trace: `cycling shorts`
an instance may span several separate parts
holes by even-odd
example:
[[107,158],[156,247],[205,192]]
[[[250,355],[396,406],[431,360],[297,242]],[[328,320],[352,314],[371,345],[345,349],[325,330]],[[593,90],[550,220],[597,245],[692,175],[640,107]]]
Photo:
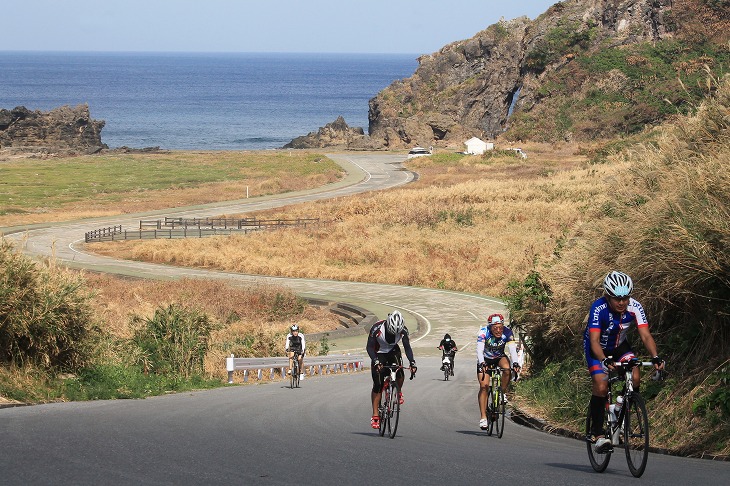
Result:
[[[616,362],[624,362],[636,357],[627,339],[625,341],[612,351],[608,353],[605,353],[607,358],[611,358]],[[584,349],[588,370],[591,375],[602,374],[606,374],[602,361],[595,358],[590,348],[590,343]]]
[[[390,365],[395,365],[402,366],[402,359],[400,347],[397,344],[389,353],[378,353],[377,358],[383,366]],[[384,378],[389,372],[385,367],[379,372],[377,371],[375,366],[371,366],[371,374],[373,382],[372,392],[376,393],[380,392],[383,384]],[[403,369],[399,369],[396,376],[400,378],[404,377]]]

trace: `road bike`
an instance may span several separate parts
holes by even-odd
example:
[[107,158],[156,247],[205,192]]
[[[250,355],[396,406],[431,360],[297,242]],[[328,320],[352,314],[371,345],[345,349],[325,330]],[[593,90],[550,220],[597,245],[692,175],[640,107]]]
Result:
[[502,383],[502,372],[510,370],[509,368],[503,368],[495,366],[491,366],[482,370],[482,380],[485,373],[490,375],[490,384],[487,390],[487,398],[486,413],[488,425],[486,429],[487,434],[491,436],[493,432],[496,432],[498,438],[502,438],[504,430],[504,426],[506,414],[506,404],[505,395],[501,385]]
[[[608,383],[608,393],[606,399],[606,417],[603,426],[604,436],[612,441],[598,451],[593,443],[590,407],[589,408],[586,423],[586,438],[589,460],[594,470],[598,472],[605,472],[615,447],[623,447],[631,474],[635,477],[639,477],[644,473],[647,463],[649,448],[649,427],[647,411],[643,397],[633,388],[632,370],[638,366],[653,366],[652,362],[642,362],[635,358],[626,362],[620,363],[614,363],[615,371],[610,373]],[[623,381],[623,386],[614,404],[612,389],[615,383]]]
[[292,389],[300,387],[300,373],[299,362],[298,358],[301,353],[294,351],[292,361],[292,366],[290,369],[290,386]]
[[444,355],[442,358],[442,366],[444,373],[444,381],[448,381],[450,376],[453,376],[453,371],[452,358],[448,355]]
[[[389,372],[384,378],[380,402],[378,410],[379,414],[379,435],[384,436],[387,428],[388,434],[390,438],[394,438],[397,430],[400,412],[400,388],[397,382],[397,372],[404,368],[400,365],[385,365],[384,367]],[[413,379],[415,374],[412,370],[410,379]]]

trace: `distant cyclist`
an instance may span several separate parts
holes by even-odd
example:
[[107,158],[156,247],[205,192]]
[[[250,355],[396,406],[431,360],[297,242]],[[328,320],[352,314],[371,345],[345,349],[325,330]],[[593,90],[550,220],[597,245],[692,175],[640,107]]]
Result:
[[510,361],[505,353],[506,347],[509,351],[513,367],[518,374],[520,369],[517,359],[516,344],[512,330],[504,325],[504,317],[500,314],[491,314],[487,320],[487,325],[480,329],[477,338],[477,376],[479,383],[478,401],[481,415],[479,426],[483,429],[488,429],[488,421],[486,415],[486,408],[488,396],[488,389],[490,382],[490,375],[484,371],[488,368],[498,366],[503,369],[501,385],[505,402],[510,379]]
[[292,374],[291,373],[295,351],[298,354],[298,361],[300,373],[300,379],[304,379],[303,366],[303,360],[306,350],[305,337],[300,331],[299,326],[295,324],[291,326],[290,331],[286,339],[285,350],[289,359],[289,365],[288,374]]
[[[454,376],[454,361],[455,355],[458,350],[456,344],[447,332],[441,341],[438,347],[438,349],[442,350],[442,362],[443,364],[443,358],[447,356],[450,358],[451,364],[451,375]],[[444,371],[444,365],[442,364],[441,371]]]
[[[584,333],[584,351],[589,372],[592,379],[592,393],[590,405],[592,429],[590,433],[598,451],[610,444],[610,439],[604,437],[602,428],[605,416],[605,406],[608,389],[608,371],[613,369],[611,363],[628,361],[636,357],[626,336],[630,327],[635,324],[641,340],[652,358],[652,362],[657,370],[664,368],[664,362],[657,352],[657,347],[649,329],[645,312],[641,304],[630,296],[633,289],[633,282],[627,274],[613,270],[605,277],[603,285],[604,295],[592,303],[588,316],[586,329]],[[634,389],[638,391],[640,380],[639,368],[634,368],[633,373]]]
[[[373,414],[371,420],[371,427],[376,429],[380,427],[378,409],[381,397],[384,378],[389,372],[384,366],[393,365],[403,366],[401,352],[398,342],[402,342],[407,357],[409,361],[409,366],[412,373],[416,372],[416,365],[409,339],[409,334],[400,311],[395,311],[387,315],[387,319],[376,322],[372,327],[369,333],[366,348],[371,361],[371,371],[373,383],[371,395]],[[399,395],[399,400],[402,405],[404,401],[402,390],[404,379],[404,373],[401,368],[396,375],[398,386],[401,391]]]

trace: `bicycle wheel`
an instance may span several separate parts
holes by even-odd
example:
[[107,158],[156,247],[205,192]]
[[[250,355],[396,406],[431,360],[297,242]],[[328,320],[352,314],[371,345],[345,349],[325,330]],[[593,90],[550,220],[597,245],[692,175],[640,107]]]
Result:
[[300,382],[301,372],[298,365],[294,368],[296,369],[296,373],[294,377],[295,387],[298,388],[300,387]]
[[444,367],[444,380],[447,381],[449,380],[450,372],[451,372],[450,365],[451,364],[445,364]]
[[490,385],[487,390],[488,395],[487,398],[486,414],[487,418],[487,434],[492,435],[495,420],[494,419],[494,412],[495,408],[494,403],[494,394],[493,387]]
[[292,366],[290,369],[290,387],[291,389],[295,388],[295,377],[299,375],[298,374],[297,366],[296,362],[293,362]]
[[498,390],[496,406],[497,414],[495,422],[497,434],[498,438],[502,438],[504,430],[505,417],[506,413],[506,407],[503,399],[504,397],[504,393],[501,388]]
[[379,435],[384,436],[386,428],[389,415],[389,408],[390,390],[389,386],[383,389],[381,396],[380,404],[379,409]]
[[649,431],[648,416],[643,398],[637,394],[633,394],[623,406],[627,407],[624,419],[624,431],[623,429],[624,447],[628,465],[630,471],[634,477],[639,477],[643,474],[647,464],[649,448]]
[[[596,472],[604,472],[608,465],[611,457],[612,449],[604,453],[599,453],[595,451],[595,445],[589,440],[592,435],[592,424],[591,411],[589,406],[586,421],[586,442],[588,454],[591,465]],[[605,430],[605,423],[604,428]]]
[[389,436],[391,439],[395,437],[398,425],[400,409],[399,389],[398,389],[397,385],[393,384],[391,386],[390,403],[391,401],[390,414],[388,424]]

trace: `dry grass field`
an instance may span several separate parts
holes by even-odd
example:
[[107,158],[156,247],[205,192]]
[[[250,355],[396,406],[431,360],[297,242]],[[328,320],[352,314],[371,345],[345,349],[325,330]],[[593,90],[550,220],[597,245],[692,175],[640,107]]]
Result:
[[520,278],[539,261],[548,260],[570,229],[584,222],[601,203],[604,196],[603,183],[619,169],[614,166],[591,166],[571,147],[533,145],[525,147],[530,155],[526,160],[506,156],[487,159],[475,156],[456,157],[452,154],[440,154],[408,161],[407,167],[419,174],[418,182],[403,188],[330,201],[305,204],[265,213],[271,217],[316,217],[325,222],[316,228],[297,229],[218,238],[109,243],[89,245],[91,251],[133,259],[228,270],[253,274],[375,282],[448,289],[500,296],[510,279]]

